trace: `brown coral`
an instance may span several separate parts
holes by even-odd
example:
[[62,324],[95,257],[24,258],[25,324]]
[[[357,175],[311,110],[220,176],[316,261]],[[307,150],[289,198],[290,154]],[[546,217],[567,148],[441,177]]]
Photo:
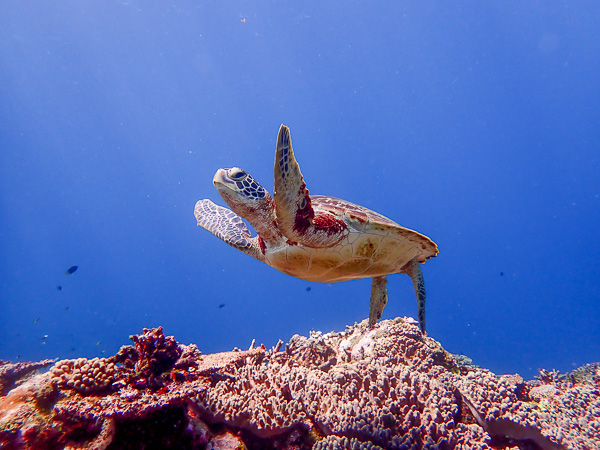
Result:
[[65,389],[70,388],[84,395],[100,392],[109,389],[116,378],[117,374],[116,365],[105,358],[94,358],[88,361],[85,357],[72,360],[67,359],[58,361],[50,370],[58,386]]

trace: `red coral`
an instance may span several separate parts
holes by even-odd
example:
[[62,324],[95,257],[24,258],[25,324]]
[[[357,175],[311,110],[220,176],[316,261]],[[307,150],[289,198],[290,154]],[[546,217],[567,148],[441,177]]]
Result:
[[156,388],[162,386],[164,383],[161,375],[173,368],[183,352],[176,341],[173,336],[164,337],[162,326],[151,329],[143,328],[143,335],[133,335],[129,338],[134,341],[137,354],[134,366],[134,375],[137,387],[151,387]]

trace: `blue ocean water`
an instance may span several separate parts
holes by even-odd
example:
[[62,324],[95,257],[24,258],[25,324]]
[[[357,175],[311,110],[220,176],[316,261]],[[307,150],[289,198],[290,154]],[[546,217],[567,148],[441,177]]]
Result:
[[[600,359],[600,27],[600,4],[592,2],[533,1],[425,3],[421,2],[276,2],[8,1],[0,2],[0,359],[18,360],[111,355],[144,327],[159,326],[183,343],[195,342],[204,353],[248,347],[253,339],[269,347],[300,332],[339,330],[368,316],[370,279],[325,285],[288,277],[233,249],[195,225],[194,202],[205,197],[224,205],[210,181],[219,167],[241,166],[272,191],[275,142],[280,123],[290,126],[295,151],[311,193],[332,195],[366,206],[434,239],[441,253],[423,266],[428,297],[427,312],[428,332],[449,351],[469,355],[476,363],[499,373],[520,373],[529,379],[541,368],[565,370]],[[388,279],[389,302],[382,318],[417,315],[411,279],[399,274]],[[75,264],[79,270],[68,275],[64,272]]]

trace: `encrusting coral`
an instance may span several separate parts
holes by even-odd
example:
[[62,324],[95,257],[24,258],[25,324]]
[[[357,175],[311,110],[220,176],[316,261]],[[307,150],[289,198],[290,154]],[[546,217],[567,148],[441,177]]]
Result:
[[595,366],[567,377],[554,372],[542,372],[541,379],[527,382],[517,375],[496,375],[446,351],[434,340],[421,334],[413,320],[400,318],[381,322],[372,330],[365,321],[341,332],[313,333],[308,337],[294,336],[283,349],[281,341],[269,351],[263,346],[203,356],[195,345],[179,345],[172,336],[164,336],[161,328],[145,329],[143,334],[131,337],[135,346],[123,346],[114,357],[57,361],[48,372],[31,376],[0,396],[0,445],[9,448],[176,448],[369,449],[466,449],[507,448],[576,449],[593,448],[600,440],[600,388]]
[[39,362],[27,362],[11,363],[6,361],[0,360],[0,395],[5,395],[9,390],[13,388],[16,382],[29,374],[49,365],[53,364],[56,361],[52,359],[47,359]]

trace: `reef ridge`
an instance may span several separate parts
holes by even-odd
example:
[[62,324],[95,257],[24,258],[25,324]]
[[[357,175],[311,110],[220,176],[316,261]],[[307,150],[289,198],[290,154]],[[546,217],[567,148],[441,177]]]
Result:
[[591,364],[566,375],[553,371],[541,371],[537,380],[526,381],[518,375],[498,375],[472,364],[469,359],[446,352],[438,342],[422,334],[412,318],[398,318],[379,322],[372,330],[364,320],[339,332],[312,332],[309,337],[294,335],[285,346],[281,340],[271,349],[252,344],[249,349],[205,355],[194,344],[182,345],[158,327],[130,337],[134,344],[122,347],[116,355],[108,358],[83,358],[13,364],[0,360],[0,447],[14,449],[44,448],[101,449],[119,448],[298,449],[596,449],[600,440],[600,364]]

